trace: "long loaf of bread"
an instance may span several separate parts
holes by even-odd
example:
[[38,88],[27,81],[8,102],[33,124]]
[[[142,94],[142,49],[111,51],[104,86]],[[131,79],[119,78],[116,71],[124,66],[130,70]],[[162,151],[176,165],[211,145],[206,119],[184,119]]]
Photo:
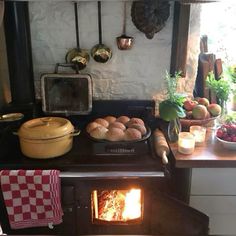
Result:
[[157,155],[162,158],[163,165],[168,163],[168,159],[167,156],[169,153],[170,152],[169,147],[167,143],[166,139],[162,131],[158,129],[155,129],[154,133],[153,131],[154,143],[154,148]]

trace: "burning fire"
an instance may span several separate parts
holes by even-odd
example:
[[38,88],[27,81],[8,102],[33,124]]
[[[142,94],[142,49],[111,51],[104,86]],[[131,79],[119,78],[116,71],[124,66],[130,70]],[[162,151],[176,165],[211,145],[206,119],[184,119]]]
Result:
[[122,216],[124,219],[125,220],[135,219],[140,217],[141,215],[141,201],[140,203],[141,195],[141,190],[139,189],[132,189],[128,192],[127,193],[125,199],[125,203],[124,210]]
[[132,189],[130,190],[112,190],[96,191],[96,189],[93,193],[93,198],[95,214],[95,218],[98,219],[108,221],[126,221],[134,219],[141,217],[141,190],[139,189]]

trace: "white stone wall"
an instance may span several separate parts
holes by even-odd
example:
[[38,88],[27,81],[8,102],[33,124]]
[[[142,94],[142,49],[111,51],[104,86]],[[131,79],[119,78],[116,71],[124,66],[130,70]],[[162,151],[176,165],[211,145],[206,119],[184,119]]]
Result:
[[[137,29],[132,22],[130,13],[131,9],[131,1],[127,2],[127,34],[135,38],[135,43],[133,48],[129,51],[121,51],[117,49],[116,42],[116,37],[121,35],[122,31],[123,13],[123,1],[102,1],[102,12],[103,42],[113,49],[113,56],[111,60],[104,64],[97,63],[91,58],[87,68],[81,72],[92,74],[94,90],[94,99],[155,99],[159,101],[165,98],[165,87],[163,77],[170,67],[173,19],[173,1],[171,4],[171,15],[167,21],[165,26],[161,31],[156,34],[152,40],[147,39],[144,34]],[[53,73],[56,62],[64,62],[67,51],[76,46],[73,3],[71,2],[49,1],[35,2],[29,2],[29,7],[31,30],[35,84],[38,99],[40,96],[40,75],[43,73]],[[199,50],[199,17],[200,5],[194,3],[191,7],[191,19],[189,40],[188,47],[187,72],[186,77],[181,79],[179,87],[180,91],[191,95],[193,89],[197,68],[197,62]],[[97,1],[81,1],[79,4],[79,9],[80,43],[81,47],[89,51],[94,45],[98,43],[97,10]],[[2,80],[2,70],[5,73],[4,78],[8,78],[7,71],[7,62],[5,52],[4,39],[4,35],[0,34],[1,38],[0,43],[0,52],[1,56],[0,65],[0,106],[2,101],[10,100],[9,83]]]
[[[119,1],[113,2],[102,1],[102,16],[103,42],[113,50],[113,56],[111,60],[104,64],[98,63],[91,58],[89,63],[86,69],[81,72],[85,73],[87,72],[92,74],[94,85],[94,99],[150,99],[163,90],[163,77],[170,66],[171,45],[172,41],[173,11],[173,5],[171,5],[171,15],[166,23],[166,26],[150,40],[146,38],[144,34],[136,29],[131,19],[131,2],[127,2],[127,34],[134,37],[135,41],[134,47],[129,51],[120,51],[116,45],[116,37],[121,35],[122,31],[123,13],[123,2]],[[39,87],[40,73],[53,72],[55,63],[60,62],[64,62],[65,55],[68,50],[76,46],[73,3],[71,2],[29,2],[32,39],[33,57],[36,87]],[[93,1],[89,2],[79,2],[80,47],[89,50],[98,42],[97,9],[97,2]],[[39,89],[37,95],[40,96]]]

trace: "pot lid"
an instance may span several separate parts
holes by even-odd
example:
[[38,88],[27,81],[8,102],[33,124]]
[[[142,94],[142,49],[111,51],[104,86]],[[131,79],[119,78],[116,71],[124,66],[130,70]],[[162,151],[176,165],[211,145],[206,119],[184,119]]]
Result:
[[30,120],[24,123],[20,128],[18,134],[21,137],[29,139],[50,139],[54,138],[61,137],[68,134],[73,132],[74,128],[70,121],[64,118],[58,117],[41,117],[43,118],[38,118]]

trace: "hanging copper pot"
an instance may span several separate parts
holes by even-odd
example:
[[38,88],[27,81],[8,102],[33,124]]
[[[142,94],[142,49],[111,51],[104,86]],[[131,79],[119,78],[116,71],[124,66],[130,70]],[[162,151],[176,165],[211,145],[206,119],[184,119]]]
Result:
[[127,50],[132,48],[133,47],[134,39],[135,38],[126,35],[126,17],[127,19],[126,14],[126,2],[124,2],[124,11],[123,28],[123,34],[120,36],[116,38],[118,48],[121,50]]

